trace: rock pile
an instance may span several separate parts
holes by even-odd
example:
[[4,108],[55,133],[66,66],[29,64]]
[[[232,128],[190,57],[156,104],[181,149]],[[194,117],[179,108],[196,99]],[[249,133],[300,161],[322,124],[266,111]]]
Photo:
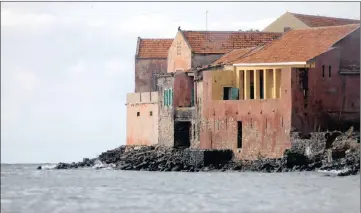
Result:
[[292,137],[292,149],[286,150],[282,158],[274,159],[261,158],[253,161],[249,161],[245,160],[241,161],[232,160],[233,155],[231,150],[206,150],[184,149],[169,148],[160,146],[121,146],[115,149],[101,153],[98,158],[84,158],[82,162],[68,164],[64,163],[57,164],[56,169],[68,169],[88,167],[93,167],[97,160],[105,164],[110,164],[115,165],[115,169],[126,170],[161,171],[185,171],[189,172],[200,171],[248,171],[271,172],[305,171],[326,170],[343,170],[338,175],[342,176],[346,175],[357,174],[360,169],[360,152],[359,135],[351,130],[345,133],[339,132],[327,132],[315,133],[307,135],[295,134]]

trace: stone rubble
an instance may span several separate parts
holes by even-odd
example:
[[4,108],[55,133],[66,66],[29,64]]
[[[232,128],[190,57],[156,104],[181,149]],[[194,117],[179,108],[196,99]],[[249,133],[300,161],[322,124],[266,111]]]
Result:
[[[169,148],[161,146],[128,146],[124,145],[112,150],[101,153],[98,158],[84,158],[83,161],[76,163],[58,163],[54,169],[69,169],[93,167],[97,160],[106,165],[115,165],[114,169],[125,170],[158,171],[177,171],[188,172],[211,171],[244,171],[267,172],[315,171],[330,171],[335,170],[340,171],[337,176],[344,176],[358,174],[360,170],[360,145],[359,132],[355,133],[352,129],[345,133],[337,131],[331,132],[321,132],[305,135],[294,133],[292,140],[292,149],[286,150],[282,158],[275,159],[261,158],[253,161],[243,160],[232,160],[232,152],[229,150],[197,150],[189,148],[184,149]],[[37,169],[42,169],[40,165]]]

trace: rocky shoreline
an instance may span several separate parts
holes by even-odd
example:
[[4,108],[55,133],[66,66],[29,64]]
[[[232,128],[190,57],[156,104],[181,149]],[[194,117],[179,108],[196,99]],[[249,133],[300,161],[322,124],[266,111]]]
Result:
[[[92,167],[93,168],[99,168],[110,167],[114,169],[125,170],[156,171],[175,171],[190,172],[213,171],[241,171],[274,172],[309,171],[319,171],[317,170],[329,171],[334,170],[341,171],[336,175],[341,176],[354,175],[359,173],[360,169],[360,154],[359,133],[353,132],[352,129],[344,133],[338,131],[330,132],[321,132],[308,135],[294,134],[292,138],[292,148],[285,151],[283,158],[274,159],[260,158],[254,161],[238,160],[233,160],[231,150],[203,150],[181,149],[170,148],[159,146],[121,146],[115,149],[104,152],[97,157],[92,159],[86,158],[82,161],[77,163],[58,163],[54,169],[71,169]],[[40,165],[37,169],[43,169]]]

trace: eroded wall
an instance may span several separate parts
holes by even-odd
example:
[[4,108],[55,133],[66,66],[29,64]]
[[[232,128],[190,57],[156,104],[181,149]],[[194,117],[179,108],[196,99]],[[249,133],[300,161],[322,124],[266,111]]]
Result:
[[[213,89],[217,90],[215,86],[220,80],[229,82],[236,81],[231,73],[228,75],[219,75],[219,72],[203,72],[203,81],[198,82],[202,84],[202,97],[203,95],[201,115],[200,146],[201,149],[232,149],[237,159],[255,159],[261,156],[266,157],[278,157],[282,156],[285,149],[290,147],[291,109],[291,96],[290,92],[291,84],[291,69],[282,69],[282,75],[280,81],[281,97],[276,99],[240,100],[213,100],[217,95],[213,94]],[[238,132],[237,121],[242,121],[242,148],[238,148],[237,142]]]
[[127,136],[126,145],[153,145],[158,143],[158,92],[146,92],[144,93],[131,93],[127,94]]
[[158,129],[159,139],[159,144],[164,145],[169,147],[173,147],[174,143],[174,109],[173,105],[169,106],[165,106],[164,103],[164,97],[163,99],[164,90],[169,89],[173,89],[174,79],[173,75],[169,74],[171,75],[160,77],[158,79],[158,84],[159,92],[158,90],[159,98],[159,125]]
[[166,73],[167,71],[167,59],[136,59],[135,62],[135,91],[136,93],[141,92],[146,92],[157,91],[156,74]]
[[191,107],[192,101],[192,93],[194,84],[193,82],[193,78],[192,76],[188,76],[187,73],[183,72],[176,72],[174,76],[174,106],[177,107]]
[[303,69],[293,69],[292,76],[292,92],[293,96],[292,100],[293,104],[292,121],[292,125],[295,131],[306,132],[325,131],[335,129],[341,130],[349,128],[352,124],[355,128],[359,128],[359,123],[360,115],[359,111],[360,107],[360,78],[359,74],[340,74],[340,59],[343,58],[340,49],[336,48],[317,57],[315,63],[315,67],[308,70],[307,89],[306,94],[304,91],[305,87],[302,82],[304,77],[302,73]]

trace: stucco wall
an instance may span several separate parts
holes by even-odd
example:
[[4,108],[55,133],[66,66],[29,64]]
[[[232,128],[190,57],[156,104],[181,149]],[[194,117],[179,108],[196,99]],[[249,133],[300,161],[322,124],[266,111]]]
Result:
[[147,92],[145,93],[131,93],[127,94],[127,134],[126,145],[153,145],[158,143],[158,92]]
[[182,32],[178,32],[168,52],[168,67],[167,72],[174,72],[178,70],[183,71],[187,70],[191,68],[191,57],[192,55],[191,50],[187,43],[184,39],[181,33]]
[[[280,83],[282,94],[281,98],[277,99],[247,100],[212,100],[213,95],[212,90],[214,82],[213,72],[204,72],[202,85],[203,89],[202,93],[203,97],[202,112],[200,139],[200,148],[205,149],[231,149],[234,151],[236,158],[243,159],[255,159],[260,156],[271,157],[281,157],[285,149],[290,147],[291,97],[290,91],[291,85],[291,69],[282,69],[282,75]],[[237,150],[237,121],[242,121],[243,129],[242,148]]]
[[136,93],[140,92],[144,92],[157,91],[156,82],[156,78],[155,74],[166,73],[167,71],[167,59],[137,59],[136,57],[135,62],[135,91]]
[[218,59],[225,54],[192,54],[192,62],[191,64],[192,68],[202,67],[202,66],[211,64],[212,63]]
[[187,73],[183,72],[176,72],[174,76],[174,87],[173,85],[174,91],[174,106],[177,107],[191,107],[191,103],[193,84],[193,77],[187,75]]
[[158,129],[159,139],[159,144],[171,147],[173,147],[174,143],[174,107],[172,106],[164,106],[163,101],[163,91],[166,89],[173,89],[174,80],[174,76],[166,76],[158,78],[158,84],[159,92],[158,90],[159,102],[159,125]]
[[293,15],[289,13],[286,13],[280,17],[264,29],[263,32],[284,32],[284,28],[286,27],[290,27],[294,29],[300,29],[309,28],[308,26],[298,19]]
[[[329,129],[338,129],[347,128],[355,122],[359,122],[360,116],[359,110],[360,108],[360,75],[343,75],[339,73],[340,69],[340,60],[342,57],[340,50],[336,48],[325,53],[317,57],[315,63],[315,67],[308,70],[308,93],[307,98],[304,97],[302,88],[300,82],[300,69],[293,69],[292,82],[292,92],[293,96],[292,100],[293,104],[292,121],[292,125],[297,131],[310,132],[321,130],[322,131]],[[329,68],[331,65],[331,78],[329,75]],[[322,66],[324,66],[324,78],[322,74],[323,70]],[[305,102],[307,101],[307,107],[305,107]]]

